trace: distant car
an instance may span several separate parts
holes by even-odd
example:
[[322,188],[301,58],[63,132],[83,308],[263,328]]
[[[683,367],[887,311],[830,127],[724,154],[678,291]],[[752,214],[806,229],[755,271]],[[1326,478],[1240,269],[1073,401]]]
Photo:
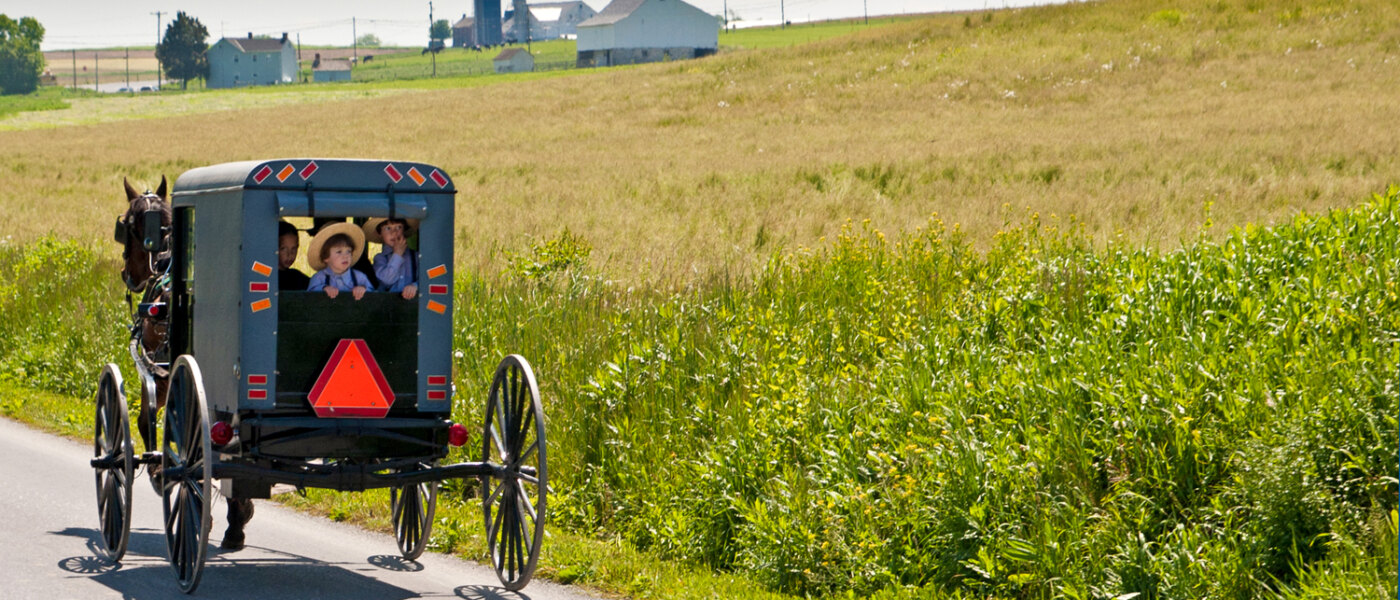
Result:
[[132,91],[130,88],[126,87],[122,87],[117,90],[120,93],[128,92]]
[[151,87],[149,86],[144,86],[140,88],[141,93],[142,92],[148,92],[153,91]]

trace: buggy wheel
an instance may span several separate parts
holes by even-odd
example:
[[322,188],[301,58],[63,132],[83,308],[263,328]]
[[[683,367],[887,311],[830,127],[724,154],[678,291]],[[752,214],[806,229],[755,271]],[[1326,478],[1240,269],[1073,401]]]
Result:
[[509,590],[518,591],[527,585],[536,567],[546,519],[547,481],[545,429],[538,388],[529,362],[517,355],[509,355],[499,365],[490,388],[484,430],[482,462],[492,465],[495,471],[489,478],[482,477],[483,508],[488,542],[494,567],[502,584]]
[[396,541],[403,557],[408,560],[416,560],[424,551],[431,534],[439,483],[435,481],[391,487],[391,521],[394,527]]
[[113,562],[120,561],[127,548],[130,530],[132,486],[135,457],[122,378],[118,366],[108,363],[101,373],[97,392],[94,437],[94,461],[96,492],[102,544],[97,548],[103,559]]
[[166,405],[161,446],[162,472],[162,494],[166,541],[171,563],[176,572],[181,590],[191,594],[198,586],[205,560],[211,524],[211,501],[213,460],[202,378],[198,365],[193,357],[184,355],[177,360],[172,371]]

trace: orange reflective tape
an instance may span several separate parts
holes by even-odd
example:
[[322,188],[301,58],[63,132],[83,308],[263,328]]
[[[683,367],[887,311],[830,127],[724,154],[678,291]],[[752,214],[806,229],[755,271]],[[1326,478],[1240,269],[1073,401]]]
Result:
[[408,172],[409,177],[413,179],[417,185],[422,186],[426,180],[426,177],[417,170],[416,167],[411,167]]
[[277,175],[278,182],[285,182],[287,178],[297,171],[291,164],[287,164]]
[[428,278],[436,278],[443,275],[447,274],[447,269],[445,265],[439,265],[429,269],[427,272]]
[[427,309],[440,314],[444,314],[446,309],[446,305],[442,303],[436,301],[430,300],[427,304]]
[[252,266],[252,271],[253,271],[265,277],[270,275],[272,272],[272,268],[268,265],[255,260]]
[[256,313],[271,307],[271,300],[266,298],[255,301],[249,305],[251,306],[252,312]]

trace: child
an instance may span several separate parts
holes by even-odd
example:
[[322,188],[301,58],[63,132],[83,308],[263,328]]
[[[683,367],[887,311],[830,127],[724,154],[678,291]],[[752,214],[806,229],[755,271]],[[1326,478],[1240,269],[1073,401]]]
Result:
[[336,222],[323,227],[312,240],[308,248],[308,262],[311,267],[318,270],[311,278],[307,291],[324,291],[331,298],[336,298],[341,291],[351,292],[355,300],[361,299],[370,285],[368,277],[363,273],[350,267],[360,258],[365,246],[363,233],[359,227],[347,222]]
[[379,279],[381,291],[399,292],[404,299],[412,299],[416,296],[418,261],[417,252],[407,247],[408,238],[415,233],[418,225],[416,220],[373,218],[364,223],[363,232],[369,242],[383,243],[383,249],[373,260],[375,276]]
[[309,277],[292,266],[296,259],[299,248],[299,237],[297,229],[291,224],[285,221],[279,221],[279,244],[278,248],[279,268],[278,274],[279,290],[288,291],[308,289]]

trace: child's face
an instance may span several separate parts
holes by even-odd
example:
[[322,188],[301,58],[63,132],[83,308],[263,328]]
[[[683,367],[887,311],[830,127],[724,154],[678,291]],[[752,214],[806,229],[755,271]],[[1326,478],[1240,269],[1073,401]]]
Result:
[[299,240],[297,234],[292,233],[280,236],[278,253],[279,259],[279,269],[289,269],[295,261],[299,246]]
[[351,266],[353,259],[353,251],[350,246],[341,244],[329,248],[326,263],[329,268],[337,275],[344,273]]
[[397,248],[404,240],[404,226],[400,223],[386,223],[379,228],[379,232],[385,246]]

